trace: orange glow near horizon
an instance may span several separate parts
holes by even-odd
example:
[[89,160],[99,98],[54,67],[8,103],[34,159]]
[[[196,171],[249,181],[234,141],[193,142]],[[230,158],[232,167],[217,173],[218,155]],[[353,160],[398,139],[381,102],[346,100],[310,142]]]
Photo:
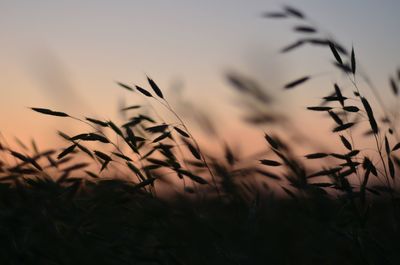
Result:
[[[245,3],[241,1],[205,1],[201,3],[190,3],[179,1],[167,4],[162,2],[137,4],[128,2],[115,4],[71,1],[60,3],[44,1],[22,5],[10,0],[1,4],[0,28],[3,44],[0,54],[3,59],[0,63],[1,79],[0,115],[1,132],[9,142],[14,142],[14,136],[28,144],[33,137],[43,149],[64,144],[56,134],[56,130],[64,130],[74,133],[87,129],[75,121],[59,118],[46,117],[30,111],[28,107],[42,107],[66,112],[77,117],[86,116],[119,122],[118,110],[120,103],[135,104],[142,101],[137,95],[131,95],[116,85],[116,81],[146,86],[146,75],[150,76],[158,83],[174,106],[179,107],[179,101],[175,101],[180,86],[184,88],[182,97],[214,116],[222,139],[231,145],[242,148],[245,153],[258,152],[263,142],[262,131],[274,130],[274,126],[250,127],[240,122],[241,110],[236,103],[237,96],[226,81],[225,74],[232,70],[255,79],[276,99],[275,107],[292,117],[296,126],[304,132],[314,131],[314,141],[335,149],[337,143],[325,142],[330,128],[327,120],[317,113],[307,113],[304,107],[319,103],[318,99],[332,91],[332,84],[341,79],[340,75],[331,75],[330,54],[320,48],[315,51],[305,48],[297,54],[278,54],[281,48],[294,40],[298,36],[288,30],[286,22],[269,20],[259,17],[264,11],[280,9],[282,1]],[[397,31],[397,9],[371,2],[364,3],[365,9],[360,10],[356,4],[342,0],[329,4],[304,1],[291,2],[347,43],[353,42],[361,62],[370,66],[379,87],[386,87],[386,74],[393,70],[400,59],[395,51],[400,41]],[[299,91],[281,91],[284,84],[301,76],[315,73],[315,78]],[[209,138],[197,132],[198,128],[195,124],[190,124],[200,141],[213,148],[214,143],[208,144]],[[347,10],[339,22],[333,10],[341,9]],[[377,39],[386,39],[381,48],[377,49]],[[369,29],[368,33],[358,30],[360,25]],[[373,22],[369,19],[372,12],[376,18]]]

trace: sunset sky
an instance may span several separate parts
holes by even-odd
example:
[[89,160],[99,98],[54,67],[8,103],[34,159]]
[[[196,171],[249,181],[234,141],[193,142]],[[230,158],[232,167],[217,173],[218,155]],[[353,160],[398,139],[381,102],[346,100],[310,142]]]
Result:
[[[302,110],[307,102],[317,102],[318,95],[328,94],[330,88],[321,88],[337,81],[332,76],[308,83],[307,91],[316,91],[324,89],[323,93],[310,97],[310,93],[296,92],[282,95],[281,88],[287,82],[307,74],[323,74],[331,70],[332,55],[325,50],[304,48],[293,54],[279,54],[279,49],[296,40],[296,34],[290,30],[296,21],[272,20],[261,18],[262,12],[279,10],[285,3],[301,10],[326,32],[333,35],[348,47],[354,45],[360,67],[368,73],[385,95],[388,90],[387,77],[400,66],[400,55],[397,50],[400,44],[399,19],[400,1],[352,1],[344,0],[330,1],[302,0],[282,1],[262,0],[246,1],[242,0],[206,1],[129,1],[125,0],[109,1],[31,1],[1,0],[0,5],[0,34],[1,38],[0,61],[0,114],[1,132],[8,137],[16,136],[22,139],[35,138],[46,147],[58,137],[54,134],[57,129],[67,129],[75,123],[38,115],[27,108],[33,106],[59,110],[78,116],[85,115],[108,119],[117,119],[117,110],[121,101],[133,104],[137,98],[116,86],[115,81],[146,86],[146,75],[152,76],[169,97],[173,97],[172,87],[183,87],[185,97],[219,117],[226,117],[233,112],[233,96],[224,77],[225,72],[233,70],[248,75],[263,83],[283,104],[290,104],[290,110]],[[236,123],[232,122],[228,125],[234,127]]]

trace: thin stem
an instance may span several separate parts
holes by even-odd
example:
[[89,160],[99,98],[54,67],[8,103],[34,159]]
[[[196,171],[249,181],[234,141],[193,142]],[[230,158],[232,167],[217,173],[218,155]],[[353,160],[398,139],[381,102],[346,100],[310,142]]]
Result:
[[204,164],[208,170],[212,179],[218,197],[221,198],[220,190],[219,189],[216,180],[216,178],[210,167],[205,158],[202,152],[198,143],[189,130],[183,121],[179,116],[173,109],[168,102],[169,101],[164,100],[164,102],[161,101],[157,99],[157,101],[169,110],[178,120],[184,128],[189,135],[196,147],[199,152],[201,159]]

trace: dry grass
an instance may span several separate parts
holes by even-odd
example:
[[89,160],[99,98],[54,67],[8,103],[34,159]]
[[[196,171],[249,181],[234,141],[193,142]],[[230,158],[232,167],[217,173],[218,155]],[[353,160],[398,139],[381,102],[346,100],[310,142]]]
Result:
[[[334,138],[343,145],[342,152],[323,151],[309,154],[296,154],[283,136],[266,133],[265,140],[269,147],[266,154],[251,159],[240,156],[223,143],[224,155],[219,158],[207,152],[193,136],[185,123],[172,107],[155,81],[148,77],[148,87],[118,83],[119,86],[164,107],[176,121],[168,122],[156,112],[150,115],[138,104],[121,109],[130,118],[122,124],[90,117],[78,118],[63,112],[40,108],[31,108],[36,112],[62,119],[73,119],[88,126],[88,130],[72,136],[59,132],[66,143],[65,148],[40,151],[34,143],[31,149],[20,142],[22,151],[13,150],[3,141],[1,145],[0,176],[0,227],[2,264],[395,264],[399,263],[399,198],[397,182],[400,159],[397,154],[400,147],[397,124],[398,114],[390,111],[366,76],[358,70],[355,48],[347,49],[337,41],[319,34],[320,30],[309,22],[303,13],[291,7],[284,7],[282,11],[263,14],[267,18],[292,19],[295,23],[293,30],[301,36],[299,40],[283,48],[282,53],[293,52],[306,44],[330,50],[335,67],[353,87],[342,89],[340,83],[332,84],[332,91],[322,99],[319,105],[306,107],[311,111],[324,113],[332,122],[332,133],[326,138]],[[285,115],[271,111],[266,107],[272,100],[255,81],[235,74],[228,74],[228,80],[242,97],[250,102],[246,121],[254,125],[288,123]],[[304,89],[315,76],[306,75],[284,85],[282,90]],[[375,146],[374,150],[353,148],[362,136]],[[400,77],[389,77],[389,89],[397,98]],[[163,189],[179,190],[167,200],[157,194]],[[329,161],[329,167],[316,168],[308,165],[315,161]],[[371,90],[379,106],[371,105],[364,90]],[[277,186],[286,196],[274,196]]]

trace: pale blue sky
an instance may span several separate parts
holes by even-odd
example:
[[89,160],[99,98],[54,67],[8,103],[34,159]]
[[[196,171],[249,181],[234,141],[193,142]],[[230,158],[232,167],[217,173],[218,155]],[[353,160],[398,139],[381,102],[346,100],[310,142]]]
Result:
[[[290,31],[293,22],[267,20],[259,17],[262,12],[278,10],[284,4],[289,4],[303,11],[319,25],[347,45],[354,44],[359,61],[380,87],[387,86],[387,75],[400,66],[399,1],[336,0],[332,1],[301,0],[293,1],[243,1],[236,0],[168,1],[132,1],[124,0],[107,1],[1,0],[0,5],[0,32],[2,47],[0,51],[0,92],[0,122],[7,133],[19,131],[26,125],[33,126],[37,117],[28,112],[25,106],[46,106],[79,114],[81,109],[107,117],[113,117],[119,97],[125,94],[114,86],[114,80],[143,84],[148,73],[166,89],[178,80],[182,80],[186,88],[197,100],[202,99],[211,105],[219,100],[211,99],[212,95],[220,95],[227,88],[223,76],[226,69],[237,69],[254,76],[269,86],[278,88],[291,78],[326,67],[320,67],[320,63],[331,59],[330,54],[324,53],[321,61],[311,58],[314,50],[306,48],[296,55],[279,55],[277,50],[296,39],[296,34]],[[28,131],[33,135],[40,134],[49,127],[44,126]],[[4,113],[14,113],[12,118]]]

